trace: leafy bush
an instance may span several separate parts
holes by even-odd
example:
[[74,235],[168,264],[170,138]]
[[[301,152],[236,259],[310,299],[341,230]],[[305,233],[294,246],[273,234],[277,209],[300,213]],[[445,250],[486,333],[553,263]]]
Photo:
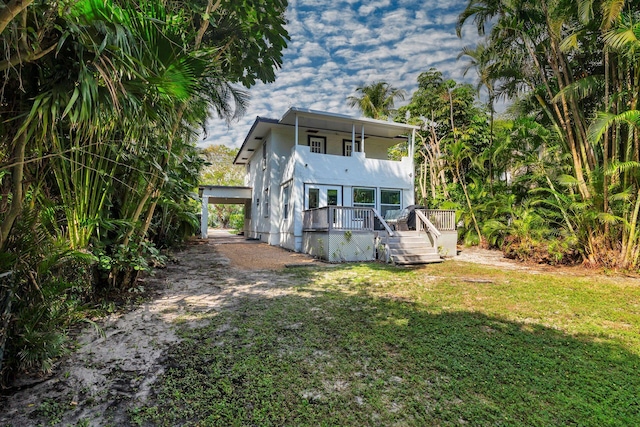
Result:
[[83,312],[91,294],[91,266],[96,260],[93,255],[70,249],[67,241],[56,226],[56,210],[49,205],[40,210],[25,209],[2,259],[2,270],[12,269],[14,273],[11,308],[2,376],[4,381],[19,372],[45,373],[50,371],[56,358],[68,351],[68,333],[72,325],[85,320]]
[[179,200],[163,199],[154,213],[152,224],[150,228],[151,239],[157,248],[168,248],[177,246],[183,243],[185,239],[195,234],[200,228],[200,221],[198,215],[200,208],[199,204],[189,197],[184,200]]
[[571,265],[578,263],[582,258],[580,254],[575,248],[575,246],[570,239],[562,238],[555,240],[537,240],[529,238],[514,236],[508,236],[505,240],[503,250],[505,257],[522,261],[536,262],[541,264],[560,265],[560,264]]
[[149,271],[154,267],[164,267],[166,263],[166,256],[162,255],[152,242],[145,240],[139,242],[132,241],[126,246],[121,244],[95,250],[97,261],[94,282],[97,294],[110,294],[115,291],[128,291],[135,288],[140,273]]
[[235,213],[230,216],[229,222],[229,226],[238,232],[240,232],[244,230],[244,214],[242,213]]

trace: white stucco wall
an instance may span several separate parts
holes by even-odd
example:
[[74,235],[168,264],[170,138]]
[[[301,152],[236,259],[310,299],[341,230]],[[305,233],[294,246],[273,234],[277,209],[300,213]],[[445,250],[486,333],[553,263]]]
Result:
[[[265,194],[269,193],[264,191],[269,187],[270,181],[269,175],[271,168],[267,160],[265,170],[262,162],[263,154],[262,145],[260,145],[249,160],[248,173],[244,184],[253,188],[253,198],[251,202],[251,208],[249,224],[245,224],[246,233],[248,237],[259,239],[262,241],[269,242],[269,237],[271,229],[269,218],[265,218],[266,207],[265,202]],[[269,145],[269,136],[265,140]]]
[[[315,184],[338,186],[342,187],[342,205],[351,206],[353,187],[375,188],[378,210],[380,202],[380,189],[400,189],[402,193],[402,207],[414,204],[413,165],[410,158],[404,158],[400,161],[386,160],[388,147],[395,144],[395,140],[370,138],[365,139],[365,153],[355,151],[350,158],[343,156],[343,139],[350,139],[350,135],[341,133],[321,132],[312,135],[327,137],[327,154],[311,153],[307,141],[308,134],[302,129],[299,134],[299,145],[295,146],[294,128],[274,127],[266,137],[267,159],[265,171],[262,167],[262,144],[257,148],[250,159],[250,164],[246,185],[253,188],[253,197],[251,209],[251,218],[245,227],[247,236],[297,251],[303,251],[302,214],[304,207],[305,185]],[[283,189],[286,184],[290,185],[290,207],[288,220],[283,218]],[[265,217],[265,197],[269,200],[269,217]],[[259,197],[260,203],[255,203]]]

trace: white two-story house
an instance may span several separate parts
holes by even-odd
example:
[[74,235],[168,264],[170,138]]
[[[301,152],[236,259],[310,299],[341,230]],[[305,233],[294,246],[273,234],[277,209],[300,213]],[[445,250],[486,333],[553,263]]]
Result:
[[[207,233],[207,207],[209,203],[245,203],[245,236],[299,252],[305,252],[330,261],[364,261],[383,257],[399,262],[403,257],[425,262],[439,260],[437,249],[455,256],[455,226],[451,211],[418,211],[415,231],[397,231],[394,222],[403,209],[414,204],[414,168],[413,157],[416,126],[291,107],[280,119],[257,118],[245,139],[233,163],[246,166],[245,187],[201,186],[200,191],[203,200],[202,233],[205,238]],[[389,158],[388,149],[402,143],[408,155],[398,160]],[[410,254],[409,246],[418,246],[407,239],[426,242],[421,252]]]

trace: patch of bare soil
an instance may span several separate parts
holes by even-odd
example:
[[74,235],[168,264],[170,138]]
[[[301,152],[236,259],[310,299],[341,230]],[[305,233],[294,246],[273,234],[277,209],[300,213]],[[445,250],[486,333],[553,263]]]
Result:
[[180,340],[175,331],[177,324],[193,327],[205,326],[202,319],[226,310],[234,310],[240,297],[271,297],[288,293],[290,289],[289,277],[278,273],[287,265],[297,265],[315,262],[312,258],[241,238],[227,238],[223,235],[219,240],[215,236],[207,241],[195,241],[183,251],[175,254],[175,261],[146,280],[145,286],[153,288],[158,296],[132,311],[109,316],[99,322],[104,335],[100,335],[91,327],[79,334],[77,351],[59,362],[50,377],[43,381],[23,388],[0,401],[0,425],[22,426],[45,425],[69,425],[114,426],[129,425],[127,411],[144,401],[153,390],[155,380],[165,369],[165,354],[167,347]]
[[502,252],[493,250],[484,249],[476,247],[465,247],[458,251],[458,256],[454,259],[457,261],[469,262],[509,269],[529,269],[529,267],[521,263],[508,259],[503,256]]
[[458,250],[458,254],[455,260],[465,262],[488,265],[505,270],[512,270],[527,271],[532,274],[543,273],[551,273],[561,275],[565,275],[582,276],[602,273],[602,271],[596,269],[590,270],[581,265],[573,266],[560,265],[554,266],[546,264],[526,263],[506,258],[502,252],[498,250],[490,250],[477,247],[464,247]]

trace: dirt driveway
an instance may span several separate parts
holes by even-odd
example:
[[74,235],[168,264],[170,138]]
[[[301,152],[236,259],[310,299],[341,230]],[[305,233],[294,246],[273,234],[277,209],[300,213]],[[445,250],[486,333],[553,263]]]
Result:
[[[195,240],[183,251],[175,254],[175,259],[164,269],[147,278],[143,284],[156,293],[155,297],[130,312],[111,315],[98,321],[102,331],[102,336],[89,326],[78,337],[76,351],[57,363],[52,374],[48,378],[16,385],[18,391],[0,401],[0,425],[22,426],[49,425],[119,426],[129,424],[128,412],[132,406],[145,401],[152,391],[157,377],[165,371],[167,348],[181,340],[176,333],[176,325],[195,327],[203,326],[203,314],[214,314],[238,309],[239,299],[272,297],[292,293],[291,276],[282,273],[286,266],[319,263],[310,257],[232,235],[225,231],[212,230],[208,241]],[[480,251],[460,258],[476,262],[486,257]],[[506,268],[516,268],[517,264],[504,260],[494,259]]]
[[316,260],[308,255],[284,250],[281,248],[268,245],[255,240],[249,240],[242,236],[234,235],[226,230],[209,229],[209,242],[215,245],[217,252],[229,260],[231,266],[235,268],[247,270],[278,270],[289,266],[319,263]]

